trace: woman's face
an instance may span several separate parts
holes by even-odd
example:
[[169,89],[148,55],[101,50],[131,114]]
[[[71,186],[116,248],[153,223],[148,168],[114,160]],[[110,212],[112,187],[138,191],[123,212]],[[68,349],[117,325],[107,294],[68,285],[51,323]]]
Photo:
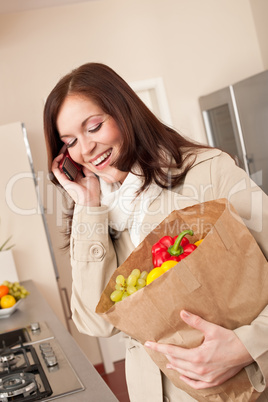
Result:
[[85,167],[108,182],[123,182],[127,175],[127,172],[123,172],[110,165],[116,160],[119,154],[122,141],[122,135],[116,122],[112,117],[104,113],[102,109],[89,99],[83,96],[77,95],[69,95],[62,104],[57,119],[57,126],[60,137],[63,142],[68,145],[68,150],[71,157],[74,161]]

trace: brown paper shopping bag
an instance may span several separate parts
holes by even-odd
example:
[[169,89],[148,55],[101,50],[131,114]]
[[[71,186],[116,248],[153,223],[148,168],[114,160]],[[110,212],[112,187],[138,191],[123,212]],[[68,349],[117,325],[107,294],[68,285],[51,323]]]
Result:
[[[178,345],[187,348],[197,347],[203,340],[202,333],[186,325],[179,317],[179,313],[183,308],[209,321],[232,330],[246,324],[250,324],[268,303],[268,264],[255,240],[233,208],[225,199],[198,204],[172,213],[154,229],[113,274],[99,301],[96,312],[116,327],[143,344],[148,340]],[[204,238],[200,246],[190,255],[149,285],[120,302],[115,304],[110,300],[110,294],[114,289],[116,275],[123,274],[126,278],[134,268],[150,271],[153,267],[152,263],[151,248],[163,235],[174,236],[187,228],[195,231],[191,243]],[[234,377],[221,385],[203,390],[194,390],[179,379],[179,373],[166,369],[167,359],[162,354],[146,349],[153,360],[164,373],[175,385],[199,401],[255,401],[259,395],[251,385],[244,369]]]

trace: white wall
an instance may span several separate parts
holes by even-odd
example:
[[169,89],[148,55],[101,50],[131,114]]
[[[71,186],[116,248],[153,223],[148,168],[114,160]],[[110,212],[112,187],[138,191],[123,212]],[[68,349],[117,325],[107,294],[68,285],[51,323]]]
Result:
[[[173,125],[184,134],[196,140],[206,141],[198,103],[198,97],[262,71],[264,67],[262,56],[252,12],[249,0],[98,0],[60,7],[50,8],[0,16],[0,125],[19,120],[25,122],[32,151],[35,169],[41,177],[46,168],[46,156],[42,125],[43,101],[61,76],[83,63],[91,61],[102,62],[108,64],[130,83],[155,77],[163,78],[170,109]],[[58,249],[63,241],[56,223],[61,217],[56,211],[55,202],[51,199],[57,197],[46,181],[40,181],[43,187],[45,208],[48,208],[48,218],[57,261],[62,271],[66,272],[66,287],[71,286],[69,256]],[[93,362],[98,362],[100,356],[97,348],[91,347],[89,353]]]

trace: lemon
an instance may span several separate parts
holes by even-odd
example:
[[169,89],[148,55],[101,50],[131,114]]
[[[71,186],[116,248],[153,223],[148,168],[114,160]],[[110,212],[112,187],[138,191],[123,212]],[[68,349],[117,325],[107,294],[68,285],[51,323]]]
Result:
[[16,303],[16,298],[15,300],[14,296],[8,294],[8,295],[3,296],[0,301],[0,304],[2,309],[9,308],[15,305]]
[[148,274],[146,281],[146,285],[150,284],[153,281],[163,274],[165,271],[160,267],[156,267],[152,269]]

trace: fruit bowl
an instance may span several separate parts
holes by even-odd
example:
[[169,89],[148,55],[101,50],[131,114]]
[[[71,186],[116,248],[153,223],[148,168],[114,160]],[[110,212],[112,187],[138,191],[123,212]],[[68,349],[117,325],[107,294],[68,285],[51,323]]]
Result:
[[23,299],[21,299],[17,301],[16,304],[9,308],[1,309],[0,310],[0,319],[5,318],[7,318],[13,314],[17,309],[21,303]]

